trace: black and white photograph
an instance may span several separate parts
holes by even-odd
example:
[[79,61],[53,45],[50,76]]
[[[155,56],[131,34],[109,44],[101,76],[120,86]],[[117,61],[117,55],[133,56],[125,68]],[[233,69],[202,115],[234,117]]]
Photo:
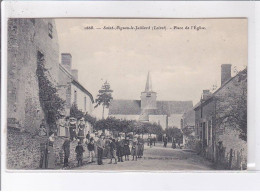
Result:
[[165,19],[125,18],[8,18],[7,81],[7,97],[6,162],[6,170],[27,170],[80,171],[84,172],[97,171],[182,171],[247,170],[247,85],[248,45],[248,18],[217,18],[183,19],[169,18]]

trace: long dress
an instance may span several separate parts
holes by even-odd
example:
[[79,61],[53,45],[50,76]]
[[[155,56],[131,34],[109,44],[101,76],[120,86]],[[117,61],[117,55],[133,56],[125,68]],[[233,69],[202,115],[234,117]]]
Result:
[[85,136],[84,134],[85,130],[85,124],[79,124],[78,127],[78,137],[80,140],[82,144],[83,142],[83,140]]
[[76,138],[77,134],[76,136],[76,131],[77,127],[76,123],[71,123],[69,124],[70,138],[71,140],[75,140],[73,139]]
[[55,156],[53,148],[54,143],[54,139],[51,137],[49,137],[48,146],[47,162],[47,168],[50,169],[54,169],[55,167]]
[[131,154],[129,144],[130,144],[129,140],[125,140],[124,143],[124,155],[130,155]]
[[137,143],[138,142],[134,141],[132,143],[131,155],[133,156],[137,156]]
[[65,125],[65,120],[64,119],[60,119],[59,122],[59,126],[57,135],[60,136],[65,137],[66,136]]

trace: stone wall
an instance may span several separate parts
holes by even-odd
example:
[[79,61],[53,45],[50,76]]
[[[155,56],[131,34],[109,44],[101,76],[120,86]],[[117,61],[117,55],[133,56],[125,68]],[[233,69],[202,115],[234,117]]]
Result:
[[[50,19],[9,19],[8,24],[8,81],[7,85],[8,89],[7,95],[8,103],[8,120],[13,122],[8,124],[16,124],[10,127],[16,127],[26,131],[35,132],[39,127],[40,123],[44,116],[39,100],[39,92],[38,79],[36,72],[39,52],[43,55],[45,68],[48,70],[48,76],[55,86],[57,82],[58,74],[59,54],[58,39],[54,20]],[[49,36],[50,24],[52,27],[52,37]]]
[[[7,169],[38,169],[40,162],[40,144],[46,142],[47,138],[42,137],[33,135],[31,133],[18,131],[14,129],[8,129],[7,140]],[[55,137],[54,150],[56,157],[55,156],[56,170],[62,167],[63,152],[62,147],[65,138],[59,137]],[[77,142],[75,141],[70,144],[71,152],[69,160],[69,163],[73,163],[76,159],[75,148],[77,146]],[[84,149],[86,150],[86,145],[84,145]]]

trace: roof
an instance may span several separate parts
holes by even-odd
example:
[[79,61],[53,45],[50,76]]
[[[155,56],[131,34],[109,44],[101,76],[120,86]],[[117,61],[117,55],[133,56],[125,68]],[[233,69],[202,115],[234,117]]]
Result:
[[236,77],[239,76],[244,73],[247,73],[247,68],[245,68],[245,69],[241,71],[236,75],[232,77],[228,80],[211,95],[211,97],[210,97],[205,100],[199,102],[195,105],[193,109],[195,110],[202,105],[203,105],[213,99],[216,94],[225,86]]
[[92,102],[93,103],[94,103],[94,99],[91,93],[83,86],[76,80],[74,78],[71,74],[63,65],[59,64],[59,68],[66,74],[70,77],[71,81],[71,83],[78,87],[80,90],[89,96]]
[[[151,112],[148,114],[157,115],[166,115],[170,116],[172,114],[182,114],[189,110],[193,106],[192,101],[157,101],[157,109],[155,109]],[[112,100],[109,109],[109,115],[140,115],[141,113],[141,100]]]
[[72,84],[74,84],[76,86],[83,92],[89,96],[92,102],[93,104],[94,102],[94,100],[92,95],[88,90],[83,87],[85,86],[83,86],[77,81],[73,78],[72,80]]

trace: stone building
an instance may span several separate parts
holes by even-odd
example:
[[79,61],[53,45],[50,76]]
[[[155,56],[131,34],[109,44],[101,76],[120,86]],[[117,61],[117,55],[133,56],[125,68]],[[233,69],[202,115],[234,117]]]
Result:
[[[195,114],[195,134],[202,143],[202,147],[206,152],[209,159],[216,160],[217,146],[220,141],[226,148],[229,144],[234,150],[241,151],[246,145],[246,141],[241,140],[239,137],[239,130],[247,130],[240,126],[241,121],[245,120],[244,127],[246,127],[246,116],[247,106],[246,102],[247,92],[247,68],[237,74],[238,75],[231,77],[231,64],[223,64],[221,67],[221,87],[217,89],[213,94],[208,90],[203,90],[201,101],[194,106]],[[222,139],[232,133],[234,133],[230,139],[224,142]],[[234,120],[233,116],[234,117],[240,117],[240,120]]]
[[193,106],[192,101],[158,101],[156,92],[152,90],[152,84],[151,80],[150,73],[148,73],[146,84],[144,92],[141,92],[141,100],[113,100],[109,108],[109,116],[115,117],[119,119],[134,120],[138,120],[144,122],[156,123],[161,125],[164,130],[169,127],[174,126],[180,128],[180,121],[183,114]]
[[45,117],[39,101],[39,93],[38,78],[36,74],[37,65],[43,65],[47,71],[49,79],[55,87],[57,84],[57,77],[59,70],[59,50],[58,39],[54,20],[50,19],[9,19],[8,22],[8,70],[7,93],[8,105],[7,109],[8,127],[16,128],[28,131],[35,131],[39,127],[41,120]]
[[[181,129],[183,133],[183,144],[185,147],[188,142],[190,137],[191,136],[195,137],[195,112],[192,107],[192,109],[189,110],[182,115],[181,122]],[[187,132],[191,132],[190,134],[186,135],[185,131]]]
[[61,56],[61,63],[59,66],[59,82],[58,86],[59,90],[59,94],[65,101],[65,116],[69,116],[72,104],[76,104],[79,110],[83,111],[81,112],[92,114],[94,100],[92,95],[78,80],[78,70],[72,69],[71,70],[72,62],[72,57],[70,53],[62,53]]

